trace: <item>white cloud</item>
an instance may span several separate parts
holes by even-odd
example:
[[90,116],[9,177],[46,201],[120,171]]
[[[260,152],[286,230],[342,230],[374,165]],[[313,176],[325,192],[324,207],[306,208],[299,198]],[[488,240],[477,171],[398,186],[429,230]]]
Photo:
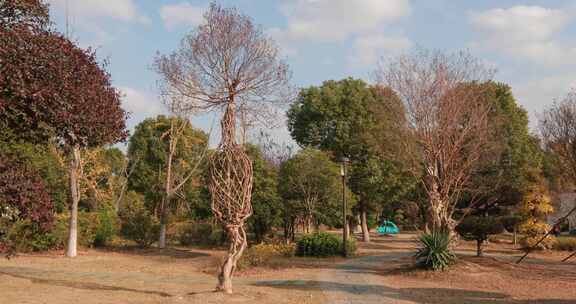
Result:
[[125,110],[131,113],[132,118],[139,118],[152,117],[163,113],[164,111],[163,106],[159,100],[147,94],[136,89],[129,87],[120,87],[119,89],[123,95],[122,101],[122,105]]
[[200,24],[203,20],[203,15],[206,8],[198,7],[194,6],[186,2],[182,2],[182,3],[170,5],[165,5],[161,7],[160,11],[160,15],[167,29],[173,29],[179,26],[196,26]]
[[115,0],[111,1],[93,0],[49,0],[50,6],[60,11],[65,12],[68,1],[69,12],[71,16],[80,21],[84,18],[94,18],[105,17],[125,21],[148,22],[147,18],[139,13],[137,8],[133,0]]
[[567,27],[574,17],[568,10],[546,8],[538,6],[516,6],[504,9],[500,8],[470,14],[469,22],[483,35],[481,41],[473,43],[474,47],[502,52],[508,55],[520,58],[544,65],[553,66],[569,63],[576,64],[576,47],[568,45],[559,40],[558,35]]
[[287,0],[282,7],[282,11],[288,19],[287,34],[293,39],[324,41],[341,41],[358,32],[370,31],[378,27],[410,14],[411,9],[409,0],[356,0],[352,1],[348,0]]
[[361,66],[367,66],[375,64],[381,56],[395,54],[412,47],[412,43],[407,37],[391,37],[381,34],[375,34],[371,35],[359,36],[353,43],[353,52],[349,57],[349,61],[352,65]]
[[[518,84],[512,87],[517,100],[523,104],[531,113],[533,117],[537,113],[541,113],[545,106],[551,104],[554,100],[563,98],[572,88],[576,88],[576,74],[570,73],[551,76],[538,77],[537,79],[529,80]],[[535,118],[530,121],[535,125],[537,121]]]

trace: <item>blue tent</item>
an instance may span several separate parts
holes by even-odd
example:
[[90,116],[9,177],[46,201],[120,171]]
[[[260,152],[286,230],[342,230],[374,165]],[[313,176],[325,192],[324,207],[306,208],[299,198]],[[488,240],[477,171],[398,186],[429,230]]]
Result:
[[383,221],[381,225],[377,228],[377,232],[380,234],[398,234],[399,232],[399,228],[393,222],[386,220],[384,221]]

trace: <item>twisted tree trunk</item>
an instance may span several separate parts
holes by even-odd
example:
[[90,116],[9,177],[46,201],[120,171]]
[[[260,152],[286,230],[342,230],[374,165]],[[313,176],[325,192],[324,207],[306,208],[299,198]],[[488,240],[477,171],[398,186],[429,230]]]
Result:
[[232,276],[239,260],[247,245],[246,234],[243,226],[248,217],[252,215],[251,195],[252,191],[252,180],[253,174],[251,161],[243,147],[235,143],[235,104],[231,101],[227,106],[224,116],[221,122],[222,130],[222,141],[217,152],[210,157],[210,180],[209,189],[212,195],[212,210],[227,231],[231,243],[226,259],[221,267],[216,290],[232,294]]
[[238,261],[247,246],[247,242],[246,233],[243,225],[235,226],[231,225],[226,228],[231,242],[227,256],[221,267],[218,279],[217,291],[222,291],[228,293],[232,293],[232,277],[237,266]]

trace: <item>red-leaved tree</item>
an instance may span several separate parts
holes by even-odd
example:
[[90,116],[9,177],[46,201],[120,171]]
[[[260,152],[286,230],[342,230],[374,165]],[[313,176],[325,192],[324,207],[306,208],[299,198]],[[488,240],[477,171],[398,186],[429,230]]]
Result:
[[37,171],[21,163],[0,158],[0,252],[13,251],[12,245],[6,237],[9,229],[15,222],[23,220],[28,220],[35,225],[41,230],[46,230],[50,228],[53,222],[54,206],[47,191],[44,183]]
[[127,135],[125,128],[126,112],[121,108],[120,94],[111,84],[110,76],[96,58],[94,50],[83,50],[60,34],[46,29],[31,29],[25,22],[0,29],[0,127],[10,129],[22,139],[37,142],[54,138],[69,158],[70,212],[70,229],[67,256],[74,257],[77,253],[77,219],[78,203],[80,198],[79,179],[81,172],[80,149],[115,143],[125,139]]

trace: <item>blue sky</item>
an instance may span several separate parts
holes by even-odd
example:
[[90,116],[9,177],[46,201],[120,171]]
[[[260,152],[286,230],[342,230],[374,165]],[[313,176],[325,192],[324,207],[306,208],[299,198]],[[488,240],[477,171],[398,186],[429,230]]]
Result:
[[[495,79],[510,84],[518,101],[530,114],[535,128],[536,114],[555,99],[564,96],[576,83],[576,1],[549,0],[533,1],[493,0],[239,0],[219,1],[223,6],[235,6],[259,23],[282,46],[282,53],[293,71],[293,85],[300,87],[320,84],[325,80],[351,76],[369,81],[379,59],[391,57],[415,47],[449,50],[469,49],[471,53],[497,68]],[[202,14],[210,1],[189,0],[163,1],[141,0],[68,0],[70,32],[72,37],[83,47],[96,47],[100,58],[107,58],[114,84],[125,93],[124,107],[133,113],[128,125],[132,127],[143,119],[164,112],[157,97],[156,82],[157,77],[150,67],[156,52],[167,53],[175,49],[182,37],[202,20]],[[60,30],[65,31],[66,0],[49,0],[53,19]],[[191,120],[197,127],[210,129],[213,117],[205,116]],[[282,142],[290,138],[285,127],[272,131]]]

